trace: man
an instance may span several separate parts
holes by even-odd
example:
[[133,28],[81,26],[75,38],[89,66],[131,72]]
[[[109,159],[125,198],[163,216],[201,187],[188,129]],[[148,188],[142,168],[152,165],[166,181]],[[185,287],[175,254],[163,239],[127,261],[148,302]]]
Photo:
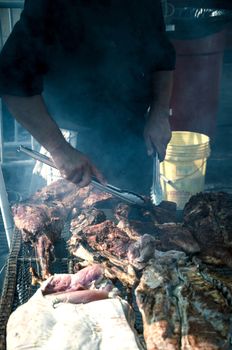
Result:
[[[26,0],[20,20],[15,26],[1,53],[0,60],[0,93],[10,112],[50,153],[62,176],[82,186],[88,185],[93,175],[102,182],[106,181],[98,168],[102,169],[107,180],[117,185],[142,192],[147,190],[150,183],[151,164],[143,148],[142,135],[144,134],[148,155],[152,155],[156,148],[161,161],[165,156],[166,147],[171,135],[169,123],[169,102],[172,85],[172,73],[175,62],[174,51],[165,34],[160,0]],[[62,136],[59,127],[80,130],[78,150],[71,147]]]

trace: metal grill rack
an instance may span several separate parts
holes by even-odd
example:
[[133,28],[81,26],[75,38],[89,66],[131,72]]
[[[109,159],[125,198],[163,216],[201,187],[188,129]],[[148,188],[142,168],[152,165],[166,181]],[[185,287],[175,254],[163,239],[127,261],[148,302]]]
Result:
[[[6,267],[4,283],[2,293],[2,297],[0,303],[0,350],[6,350],[6,327],[9,316],[16,308],[29,300],[39,287],[31,285],[31,279],[30,266],[37,270],[37,264],[34,250],[30,245],[22,242],[21,235],[16,229],[13,236],[11,251],[9,255]],[[52,274],[57,273],[73,273],[73,267],[76,262],[81,261],[77,258],[70,257],[70,256],[66,248],[66,243],[70,235],[69,226],[69,220],[65,226],[61,236],[61,240],[55,243],[55,253],[56,259],[50,266]],[[135,327],[140,334],[142,333],[142,320],[141,315],[136,304],[134,292],[131,299],[136,317]],[[140,340],[143,341],[142,335]],[[120,289],[120,285],[116,286]]]
[[9,250],[6,235],[2,218],[1,213],[0,214],[0,254],[0,296],[1,294],[2,286],[4,278],[6,264],[7,256],[9,252]]
[[6,348],[6,325],[9,317],[12,311],[12,307],[14,303],[14,297],[17,281],[17,260],[20,249],[21,243],[21,237],[16,230],[13,236],[12,242],[11,251],[8,258],[6,267],[5,271],[5,275],[2,293],[0,304],[0,349],[3,350]]
[[[35,293],[39,286],[33,286],[31,283],[31,278],[30,267],[39,272],[39,265],[35,255],[35,251],[30,244],[22,243],[21,241],[21,245],[17,260],[17,280],[13,303],[12,311],[16,309],[20,305],[21,305],[29,300],[31,296]],[[55,244],[55,252],[56,260],[50,264],[52,274],[59,273],[73,273],[72,268],[72,264],[68,263],[73,260],[67,256],[69,255],[66,249],[66,242],[69,236],[69,222],[65,226],[61,235],[61,239]]]
[[[0,305],[0,349],[3,350],[6,348],[6,327],[9,316],[17,307],[28,301],[38,288],[38,286],[32,286],[31,281],[30,266],[37,270],[37,265],[34,250],[30,245],[22,242],[21,235],[16,229],[13,236],[11,250],[9,255],[7,261]],[[72,266],[74,265],[69,263],[74,260],[68,257],[67,258],[66,243],[69,233],[69,226],[68,222],[65,226],[61,236],[63,238],[56,245],[56,249],[55,253],[57,257],[56,261],[51,266],[52,273],[72,273]],[[5,235],[4,231],[1,235]]]

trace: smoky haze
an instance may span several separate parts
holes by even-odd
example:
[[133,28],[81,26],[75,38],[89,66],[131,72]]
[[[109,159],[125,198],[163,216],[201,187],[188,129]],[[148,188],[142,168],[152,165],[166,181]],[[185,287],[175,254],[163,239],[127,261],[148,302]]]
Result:
[[[91,47],[81,54],[81,46],[85,38],[83,29],[80,23],[74,27],[80,32],[79,39],[79,46],[73,45],[72,36],[64,29],[68,27],[66,22],[70,15],[64,7],[62,26],[59,25],[61,35],[59,43],[51,36],[49,40],[50,45],[48,53],[50,60],[49,74],[45,75],[43,95],[51,115],[56,120],[60,127],[78,131],[77,147],[89,156],[103,172],[110,183],[132,190],[148,194],[151,182],[152,160],[148,158],[143,140],[143,129],[145,110],[141,105],[139,88],[137,94],[137,101],[131,109],[128,97],[130,93],[131,81],[127,84],[131,78],[125,74],[127,66],[133,67],[134,71],[139,71],[138,63],[128,57],[128,62],[122,62],[120,54],[112,49],[112,65],[103,64],[101,68],[96,71],[96,65],[102,58],[97,42],[91,41]],[[215,131],[216,117],[218,106],[224,47],[223,40],[216,39],[215,45],[220,44],[220,48],[214,46],[215,56],[209,51],[205,51],[205,45],[208,39],[212,41],[225,26],[227,18],[220,20],[225,15],[218,10],[217,16],[212,16],[212,11],[205,12],[198,8],[196,12],[188,10],[176,12],[176,32],[169,33],[177,52],[177,61],[173,96],[172,101],[173,116],[171,121],[173,130],[189,130],[203,132],[213,137]],[[12,137],[12,121],[5,113],[4,120],[4,127],[10,137]],[[105,81],[99,82],[102,76],[110,81],[110,91],[105,89]],[[134,88],[140,87],[141,81],[139,76],[134,76]],[[62,45],[67,48],[66,61],[62,55]],[[199,40],[202,45],[202,51],[198,41],[194,48],[190,47],[192,43]],[[212,25],[207,16],[215,17]],[[138,171],[134,172],[134,164],[137,164]],[[75,13],[72,13],[71,20],[75,20]],[[149,96],[145,95],[141,97],[148,100]]]

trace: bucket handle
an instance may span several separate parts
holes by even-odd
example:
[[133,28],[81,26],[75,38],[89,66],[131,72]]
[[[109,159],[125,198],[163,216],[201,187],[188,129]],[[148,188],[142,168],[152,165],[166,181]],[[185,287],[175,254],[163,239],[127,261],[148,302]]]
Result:
[[180,190],[178,188],[178,186],[176,186],[177,183],[187,178],[192,176],[196,173],[205,165],[207,160],[205,159],[202,163],[200,167],[199,167],[190,174],[187,175],[183,177],[178,179],[174,182],[171,180],[167,178],[161,173],[160,174],[160,178],[161,176],[162,180],[168,184],[176,190]]

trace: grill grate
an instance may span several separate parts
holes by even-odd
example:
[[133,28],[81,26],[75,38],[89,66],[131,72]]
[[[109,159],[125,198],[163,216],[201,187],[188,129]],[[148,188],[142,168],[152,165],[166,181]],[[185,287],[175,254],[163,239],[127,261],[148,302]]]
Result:
[[[22,242],[20,248],[17,261],[17,280],[13,303],[12,311],[16,309],[20,305],[21,305],[29,300],[39,287],[40,286],[33,286],[31,283],[31,276],[30,269],[31,267],[40,274],[40,269],[36,257],[34,248],[30,245]],[[59,273],[71,273],[74,271],[70,271],[70,266],[69,261],[72,260],[68,258],[68,252],[66,248],[66,242],[70,234],[69,231],[69,223],[66,223],[62,232],[60,241],[56,242],[55,248],[55,252],[56,260],[50,264],[50,269],[52,274]]]
[[[31,267],[38,271],[38,265],[36,261],[35,252],[33,248],[28,244],[22,242],[20,233],[15,229],[11,252],[9,255],[3,288],[2,296],[0,304],[0,349],[6,349],[6,327],[9,316],[16,308],[29,300],[39,287],[31,285],[31,278],[30,267]],[[66,247],[66,243],[70,236],[70,224],[68,220],[61,235],[61,240],[57,241],[55,247],[55,253],[56,259],[50,266],[51,274],[60,273],[73,273],[73,267],[76,262],[81,261],[77,258],[71,257]],[[135,312],[135,328],[141,336],[142,333],[142,319],[136,303],[134,292],[132,294],[132,305]],[[120,285],[116,286],[121,290]]]
[[[31,296],[35,293],[39,286],[33,286],[31,283],[30,267],[32,267],[37,271],[38,269],[36,261],[34,249],[28,244],[23,243],[21,239],[21,235],[16,229],[12,239],[12,244],[11,251],[8,258],[5,270],[5,274],[0,305],[0,349],[6,349],[6,327],[9,316],[18,306],[23,304],[29,300]],[[61,236],[63,238],[57,243],[55,253],[57,257],[56,261],[51,264],[51,273],[64,273],[73,272],[69,267],[73,265],[69,263],[72,260],[67,256],[66,241],[69,236],[69,222],[65,226]]]

